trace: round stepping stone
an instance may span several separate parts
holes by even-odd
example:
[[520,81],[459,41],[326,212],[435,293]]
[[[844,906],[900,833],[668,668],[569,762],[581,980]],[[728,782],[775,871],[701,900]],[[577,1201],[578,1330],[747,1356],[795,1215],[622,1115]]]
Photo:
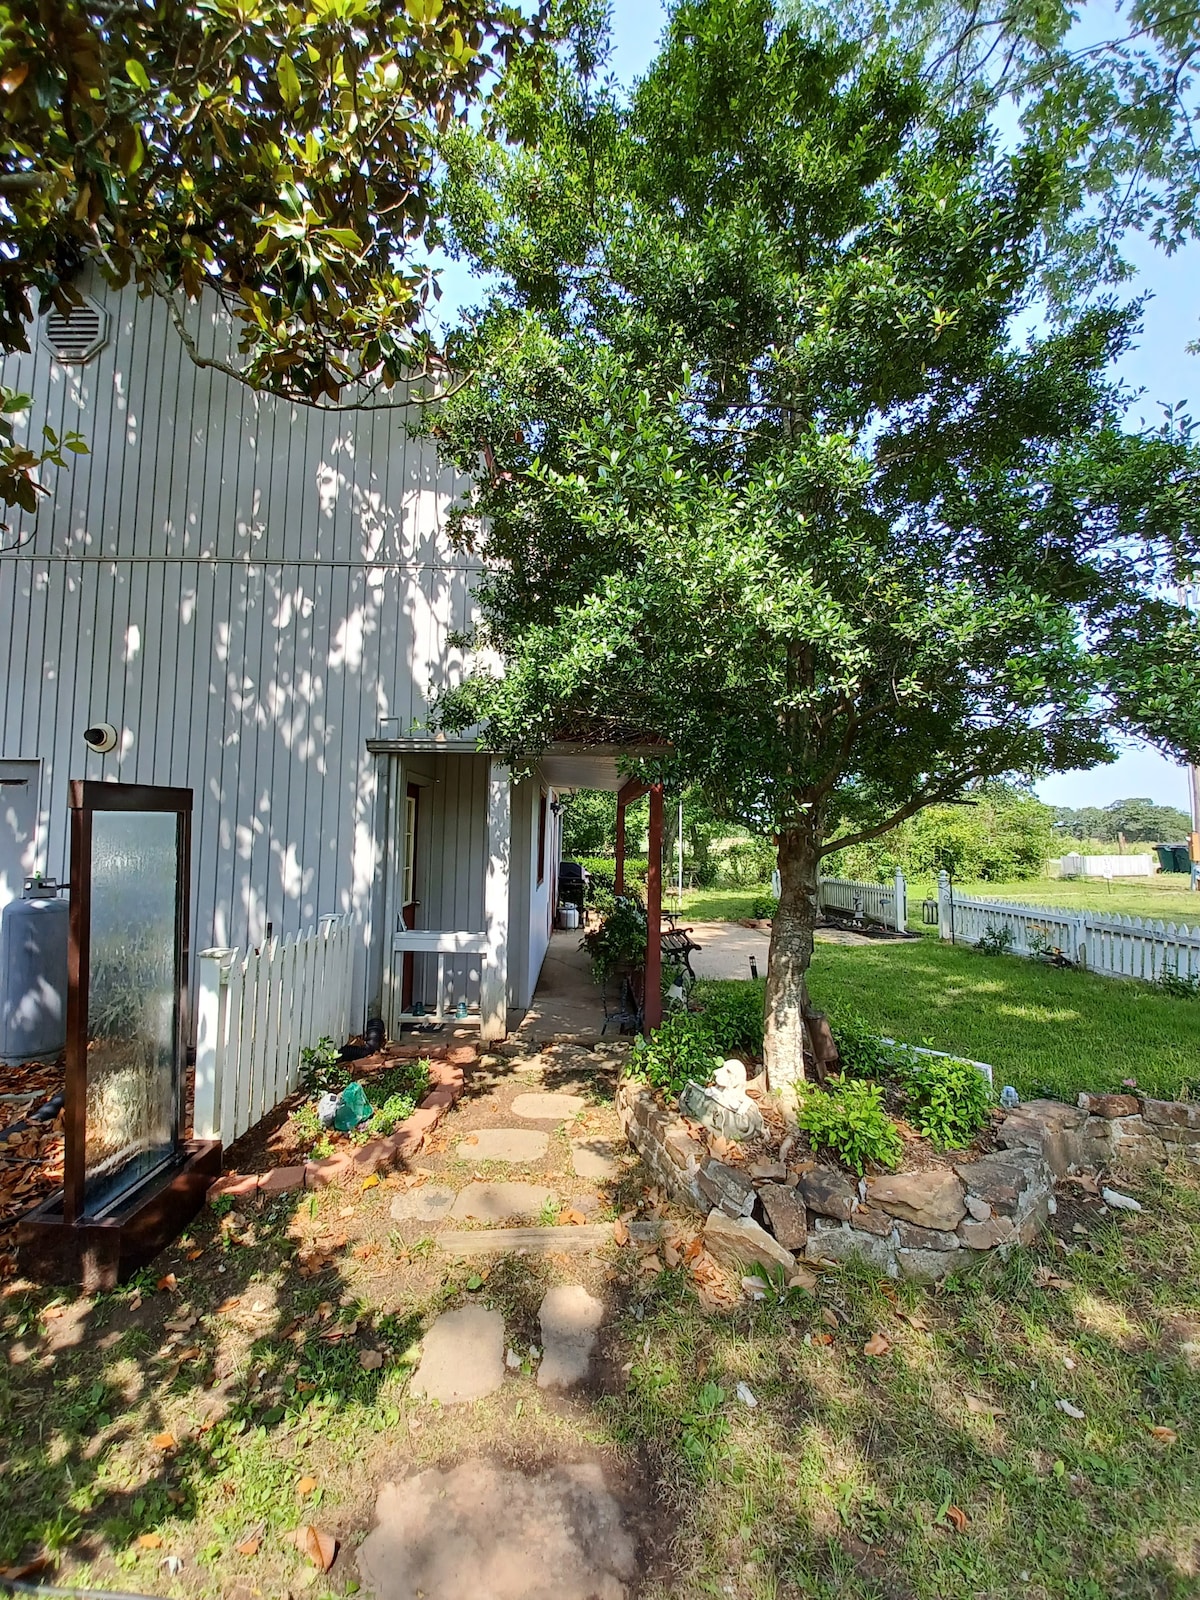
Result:
[[390,1209],[390,1217],[395,1220],[414,1220],[433,1223],[443,1220],[449,1213],[456,1197],[456,1190],[436,1185],[424,1185],[398,1195],[393,1199]]
[[502,1314],[474,1304],[438,1316],[423,1341],[421,1361],[412,1382],[411,1392],[414,1396],[447,1405],[474,1401],[500,1388],[504,1374],[505,1329]]
[[538,1218],[548,1203],[556,1199],[551,1190],[543,1186],[520,1182],[475,1182],[460,1191],[450,1213],[453,1219],[499,1223],[511,1218]]
[[608,1486],[599,1463],[560,1464],[536,1474],[473,1457],[446,1469],[430,1468],[379,1488],[375,1526],[354,1555],[365,1590],[377,1600],[461,1600],[465,1596],[486,1596],[488,1600],[623,1600],[638,1577],[637,1546],[624,1506]]
[[538,1387],[571,1387],[585,1381],[604,1313],[603,1303],[591,1295],[581,1285],[552,1287],[546,1294],[539,1310],[543,1355],[537,1378]]
[[572,1118],[585,1108],[587,1102],[583,1097],[563,1093],[543,1092],[531,1092],[518,1095],[511,1104],[513,1114],[526,1120],[563,1122]]
[[494,1161],[525,1163],[537,1161],[546,1157],[550,1137],[547,1133],[529,1129],[498,1127],[478,1130],[465,1136],[456,1147],[456,1159],[469,1162]]
[[622,1147],[617,1141],[599,1137],[591,1137],[571,1141],[571,1155],[573,1170],[577,1176],[587,1179],[614,1179],[620,1175],[621,1166],[617,1156]]

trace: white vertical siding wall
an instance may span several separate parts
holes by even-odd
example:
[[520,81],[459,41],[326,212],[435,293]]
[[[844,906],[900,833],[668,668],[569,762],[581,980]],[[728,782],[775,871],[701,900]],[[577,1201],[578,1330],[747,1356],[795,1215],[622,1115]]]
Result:
[[[321,413],[263,398],[187,357],[161,304],[86,285],[110,310],[110,341],[84,366],[60,366],[43,346],[4,364],[3,382],[33,396],[29,437],[39,438],[42,423],[84,434],[92,452],[47,478],[52,491],[32,517],[18,516],[0,554],[0,623],[9,633],[9,670],[0,691],[0,757],[41,757],[44,767],[37,865],[65,878],[69,777],[190,785],[195,791],[192,948],[260,945],[270,921],[277,936],[298,932],[324,913],[355,914],[356,970],[352,1025],[362,1019],[366,985],[362,946],[369,933],[379,852],[376,794],[380,763],[365,750],[368,736],[404,734],[426,722],[431,691],[462,672],[462,657],[445,645],[448,631],[469,625],[474,567],[452,549],[443,532],[444,513],[462,486],[426,443],[410,440],[400,412]],[[105,758],[88,753],[79,735],[100,720],[120,731],[118,750]],[[458,926],[481,925],[482,875],[464,870],[450,896],[479,908]],[[229,346],[227,330],[196,311],[197,334],[213,348]]]

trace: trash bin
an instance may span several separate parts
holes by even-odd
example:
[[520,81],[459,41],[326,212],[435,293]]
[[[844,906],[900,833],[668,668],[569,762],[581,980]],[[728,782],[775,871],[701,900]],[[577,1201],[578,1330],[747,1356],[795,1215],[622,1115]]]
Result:
[[1161,871],[1168,873],[1175,871],[1173,847],[1160,844],[1155,846],[1155,850],[1158,857]]
[[1175,872],[1186,874],[1190,873],[1191,867],[1190,851],[1188,844],[1173,845],[1174,867]]

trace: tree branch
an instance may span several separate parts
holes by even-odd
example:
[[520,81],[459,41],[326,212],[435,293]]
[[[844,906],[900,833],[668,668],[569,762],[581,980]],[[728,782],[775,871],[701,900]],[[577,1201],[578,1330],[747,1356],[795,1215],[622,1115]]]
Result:
[[908,818],[927,805],[947,801],[957,794],[966,784],[982,776],[981,772],[969,770],[952,782],[923,793],[896,810],[890,817],[878,825],[845,835],[821,845],[817,852],[818,860],[841,849],[877,838]]

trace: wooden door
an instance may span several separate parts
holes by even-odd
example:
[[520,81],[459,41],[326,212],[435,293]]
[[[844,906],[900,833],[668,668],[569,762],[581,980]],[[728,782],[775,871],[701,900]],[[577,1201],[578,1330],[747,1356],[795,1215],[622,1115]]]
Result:
[[[420,785],[409,783],[406,790],[402,822],[401,855],[401,919],[405,928],[410,930],[415,928],[419,901],[417,897],[417,854],[419,837]],[[401,1009],[406,1012],[410,1010],[413,999],[414,955],[407,951],[402,958]]]

